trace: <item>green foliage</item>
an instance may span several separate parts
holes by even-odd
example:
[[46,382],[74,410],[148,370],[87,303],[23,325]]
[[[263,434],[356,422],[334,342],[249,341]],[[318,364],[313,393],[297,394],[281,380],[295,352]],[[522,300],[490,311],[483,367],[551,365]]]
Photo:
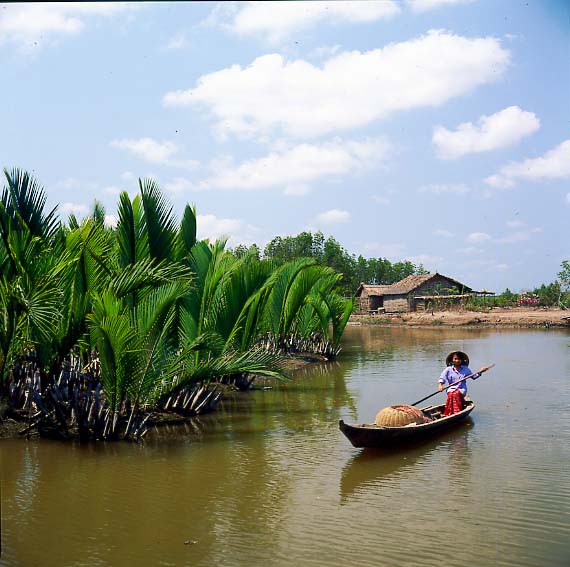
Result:
[[191,384],[249,372],[283,378],[279,356],[256,347],[261,337],[272,336],[277,344],[283,336],[307,337],[315,334],[337,347],[354,305],[338,293],[339,284],[350,272],[353,260],[332,237],[326,240],[321,233],[274,241],[263,260],[256,245],[227,250],[225,240],[212,243],[196,241],[196,209],[187,205],[179,225],[154,180],[139,180],[139,194],[132,200],[125,191],[119,196],[117,225],[114,230],[104,226],[105,209],[96,202],[92,213],[80,222],[72,215],[67,226],[57,223],[53,212],[44,213],[46,199],[42,189],[27,173],[16,170],[6,174],[7,182],[0,203],[0,379],[4,380],[10,368],[26,353],[35,352],[44,388],[72,350],[88,361],[94,348],[101,363],[101,377],[108,409],[114,416],[111,434],[115,431],[119,416],[131,411],[126,437],[134,414],[140,407],[149,407]]
[[314,259],[320,264],[330,267],[342,274],[342,279],[339,283],[344,294],[352,296],[361,282],[379,284],[392,284],[410,275],[428,273],[422,265],[417,266],[408,261],[404,261],[392,263],[386,258],[373,258],[367,259],[362,256],[356,257],[350,254],[332,237],[325,238],[320,231],[314,234],[307,232],[303,232],[296,236],[276,237],[265,247],[262,257],[276,259],[282,261],[290,261],[305,257]]

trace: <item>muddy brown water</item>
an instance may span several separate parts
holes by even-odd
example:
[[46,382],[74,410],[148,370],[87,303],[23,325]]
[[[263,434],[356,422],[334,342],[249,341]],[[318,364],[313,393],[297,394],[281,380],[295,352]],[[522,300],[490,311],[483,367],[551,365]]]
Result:
[[[220,411],[185,425],[151,431],[144,446],[121,443],[81,446],[48,441],[1,440],[1,566],[317,566],[481,566],[552,567],[570,565],[570,333],[563,330],[398,329],[349,326],[339,362],[302,369],[290,383],[238,395],[225,401]],[[411,403],[433,391],[447,352],[457,349],[469,352],[473,369],[495,361],[496,367],[468,387],[477,405],[470,422],[422,445],[398,451],[366,451],[353,448],[338,430],[338,418],[351,422],[371,421],[379,408],[396,403]]]

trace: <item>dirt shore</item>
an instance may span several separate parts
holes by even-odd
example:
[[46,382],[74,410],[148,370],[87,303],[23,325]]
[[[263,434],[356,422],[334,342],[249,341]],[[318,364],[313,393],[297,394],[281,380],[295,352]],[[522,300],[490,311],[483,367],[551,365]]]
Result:
[[413,326],[423,326],[428,325],[437,326],[441,325],[448,326],[472,326],[531,327],[570,327],[570,310],[565,310],[549,308],[515,308],[492,308],[482,311],[470,311],[464,310],[415,312],[395,314],[351,315],[350,324],[367,324]]

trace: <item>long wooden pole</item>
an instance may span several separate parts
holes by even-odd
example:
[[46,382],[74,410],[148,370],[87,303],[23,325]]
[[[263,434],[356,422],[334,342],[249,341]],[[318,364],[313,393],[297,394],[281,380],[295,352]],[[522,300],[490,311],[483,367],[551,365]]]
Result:
[[[475,372],[456,381],[443,388],[441,391],[447,390],[447,389],[464,381],[471,378],[477,374],[481,374],[494,367],[496,364],[492,364],[485,369],[481,372]],[[441,392],[438,390],[434,392],[410,405],[414,406]]]

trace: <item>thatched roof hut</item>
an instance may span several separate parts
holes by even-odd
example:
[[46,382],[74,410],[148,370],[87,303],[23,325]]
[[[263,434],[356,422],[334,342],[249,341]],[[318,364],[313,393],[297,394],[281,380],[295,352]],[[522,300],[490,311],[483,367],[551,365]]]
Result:
[[434,303],[444,298],[449,303],[461,303],[467,298],[480,293],[459,281],[444,275],[436,273],[409,276],[400,281],[390,285],[377,285],[361,283],[356,293],[357,310],[362,313],[379,312],[401,312],[425,310],[430,303]]

